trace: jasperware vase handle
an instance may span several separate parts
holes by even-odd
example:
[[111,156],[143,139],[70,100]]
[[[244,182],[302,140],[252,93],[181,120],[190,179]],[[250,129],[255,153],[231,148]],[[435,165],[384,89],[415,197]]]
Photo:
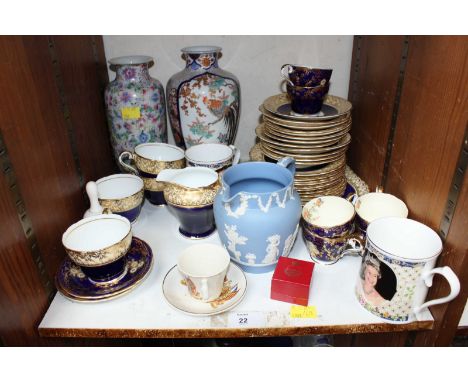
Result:
[[132,173],[136,175],[140,175],[138,173],[138,170],[132,166],[125,163],[124,160],[126,157],[131,160],[134,160],[134,154],[130,152],[126,151],[125,151],[121,153],[119,157],[119,162],[123,167],[123,168]]
[[450,288],[450,292],[447,296],[426,302],[413,310],[417,317],[420,312],[424,309],[430,306],[441,304],[453,300],[459,294],[460,290],[460,283],[458,278],[451,268],[447,266],[436,268],[431,270],[426,273],[423,273],[422,277],[427,287],[431,287],[434,275],[439,274],[445,277],[449,284]]
[[295,171],[295,159],[291,157],[286,157],[279,159],[277,162],[278,165],[284,167],[289,170],[292,174],[294,177]]

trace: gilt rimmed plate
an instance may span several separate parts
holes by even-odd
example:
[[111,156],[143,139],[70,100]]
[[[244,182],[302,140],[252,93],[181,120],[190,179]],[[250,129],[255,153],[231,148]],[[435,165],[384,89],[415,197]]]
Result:
[[260,142],[262,149],[262,151],[270,157],[277,160],[287,156],[295,158],[296,164],[301,164],[301,165],[309,163],[311,165],[316,165],[320,163],[326,163],[331,162],[338,159],[345,154],[348,148],[347,146],[341,148],[331,153],[319,154],[310,154],[306,155],[302,154],[295,154],[287,152],[274,148],[262,141]]
[[95,302],[112,299],[120,296],[129,292],[138,286],[146,277],[150,272],[153,262],[153,255],[150,246],[144,241],[134,236],[129,250],[125,256],[126,258],[125,272],[123,276],[119,276],[114,282],[110,281],[102,284],[98,284],[92,281],[82,272],[81,267],[72,262],[68,257],[63,261],[56,276],[55,282],[58,291],[66,298],[81,302]]
[[319,139],[323,140],[332,138],[338,135],[342,132],[351,129],[352,122],[350,123],[327,129],[312,131],[308,131],[287,129],[280,126],[270,124],[269,122],[264,122],[263,124],[266,130],[280,136],[291,138]]
[[339,141],[345,135],[350,131],[350,128],[339,132],[335,134],[324,136],[302,136],[286,135],[279,132],[275,131],[264,125],[263,126],[262,131],[264,135],[271,139],[282,143],[286,143],[291,145],[310,146],[324,147],[329,146]]
[[352,120],[351,114],[347,113],[337,118],[324,121],[317,122],[303,121],[299,121],[280,118],[269,112],[262,106],[258,109],[262,112],[262,118],[266,121],[273,124],[280,126],[284,128],[300,130],[311,130],[309,131],[328,129],[326,128],[335,127],[344,124],[350,123]]
[[266,144],[274,149],[277,148],[278,151],[287,153],[296,154],[319,154],[324,153],[335,152],[344,147],[349,145],[351,138],[350,134],[345,135],[337,142],[331,145],[323,146],[316,147],[312,145],[306,146],[291,144],[284,143],[275,141],[267,136],[261,126],[256,127],[256,134],[260,140],[265,142]]
[[163,280],[162,288],[164,297],[171,306],[180,311],[186,314],[196,316],[209,316],[219,314],[233,308],[241,302],[245,294],[247,286],[247,280],[245,275],[239,266],[231,262],[225,279],[222,292],[219,298],[211,302],[202,302],[190,296],[187,287],[184,283],[183,278],[178,270],[177,265],[170,269]]
[[316,121],[333,119],[350,112],[352,105],[350,102],[343,98],[331,95],[330,94],[325,97],[321,111],[315,115],[297,114],[292,111],[289,97],[286,93],[283,93],[269,97],[263,103],[264,108],[271,113],[282,118],[301,121]]

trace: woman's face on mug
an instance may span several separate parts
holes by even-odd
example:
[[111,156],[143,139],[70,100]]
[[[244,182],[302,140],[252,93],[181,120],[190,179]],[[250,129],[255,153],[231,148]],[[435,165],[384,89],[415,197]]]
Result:
[[373,286],[375,286],[377,282],[378,278],[378,272],[374,267],[370,265],[366,265],[365,271],[364,273],[364,277],[366,284]]

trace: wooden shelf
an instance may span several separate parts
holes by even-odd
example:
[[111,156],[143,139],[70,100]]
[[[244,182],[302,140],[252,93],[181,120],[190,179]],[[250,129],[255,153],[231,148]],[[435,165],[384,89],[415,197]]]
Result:
[[[316,265],[312,279],[309,304],[317,308],[317,318],[312,319],[290,318],[290,304],[269,299],[272,272],[263,274],[247,274],[247,289],[244,300],[232,310],[215,316],[203,317],[188,316],[169,306],[162,293],[162,282],[168,270],[175,265],[177,257],[181,250],[195,242],[179,236],[177,221],[166,208],[155,207],[146,202],[139,219],[134,226],[134,235],[144,240],[152,247],[154,255],[153,268],[144,282],[128,294],[112,300],[94,303],[81,303],[69,300],[57,292],[39,327],[40,335],[46,337],[142,338],[209,338],[271,336],[288,336],[322,334],[345,334],[429,330],[433,328],[434,320],[428,309],[423,312],[420,321],[403,324],[389,323],[371,314],[361,307],[354,295],[354,288],[361,260],[356,257],[345,257],[336,264],[328,266]],[[245,328],[229,327],[229,314],[237,313],[250,313],[260,319],[261,325]],[[290,257],[306,260],[310,260],[301,236],[299,234]],[[217,233],[203,242],[220,243]]]

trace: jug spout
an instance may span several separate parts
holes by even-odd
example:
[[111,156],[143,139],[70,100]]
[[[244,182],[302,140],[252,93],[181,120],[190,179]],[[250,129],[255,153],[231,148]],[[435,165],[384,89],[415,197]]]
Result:
[[175,177],[183,171],[183,169],[165,169],[161,171],[160,171],[158,175],[157,176],[157,180],[160,182],[172,183]]

